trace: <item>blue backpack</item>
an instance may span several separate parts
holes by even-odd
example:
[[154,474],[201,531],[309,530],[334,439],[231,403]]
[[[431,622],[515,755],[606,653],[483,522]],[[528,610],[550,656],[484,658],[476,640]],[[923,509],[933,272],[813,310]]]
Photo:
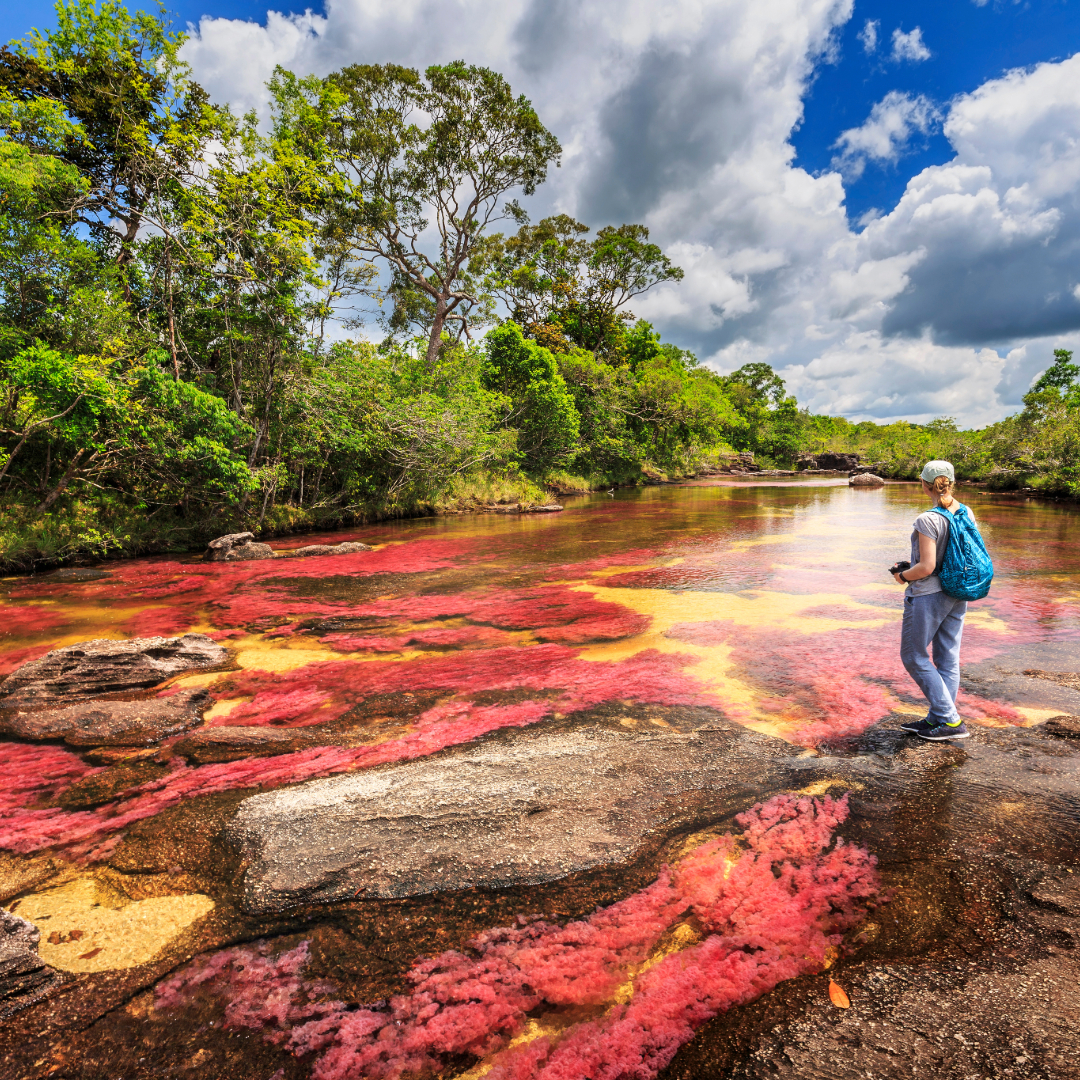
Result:
[[993,565],[980,534],[966,507],[959,503],[957,510],[952,513],[940,507],[931,508],[946,517],[949,523],[949,528],[946,552],[939,573],[942,589],[947,595],[964,600],[977,600],[985,597],[989,591],[994,572]]

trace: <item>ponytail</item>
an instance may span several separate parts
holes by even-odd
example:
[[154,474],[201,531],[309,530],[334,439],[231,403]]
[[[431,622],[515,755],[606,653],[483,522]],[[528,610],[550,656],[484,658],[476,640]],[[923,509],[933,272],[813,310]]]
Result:
[[942,505],[946,508],[952,505],[956,501],[951,493],[955,482],[949,480],[947,476],[940,475],[935,478],[931,488],[938,497]]

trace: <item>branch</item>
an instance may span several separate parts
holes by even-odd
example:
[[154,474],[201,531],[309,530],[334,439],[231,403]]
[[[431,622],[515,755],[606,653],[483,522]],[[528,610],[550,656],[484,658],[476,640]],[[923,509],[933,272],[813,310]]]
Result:
[[68,415],[83,398],[84,394],[80,393],[67,409],[62,412],[35,422],[24,431],[21,439],[9,456],[0,473],[0,481],[6,476],[12,461],[31,435],[37,430],[51,423]]

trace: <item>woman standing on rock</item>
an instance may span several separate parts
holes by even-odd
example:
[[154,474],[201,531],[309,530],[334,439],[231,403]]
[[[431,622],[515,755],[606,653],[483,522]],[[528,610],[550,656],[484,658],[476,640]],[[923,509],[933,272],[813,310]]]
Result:
[[[959,654],[967,601],[953,597],[943,591],[939,576],[949,537],[949,517],[932,509],[917,516],[911,536],[911,567],[894,573],[894,579],[906,585],[901,640],[901,658],[905,668],[928,700],[930,708],[926,718],[902,725],[903,730],[931,741],[966,739],[969,734],[955,707],[959,684]],[[952,463],[936,460],[925,464],[920,476],[924,492],[936,507],[954,515],[962,506],[951,494],[956,480]],[[932,661],[926,650],[932,645]]]

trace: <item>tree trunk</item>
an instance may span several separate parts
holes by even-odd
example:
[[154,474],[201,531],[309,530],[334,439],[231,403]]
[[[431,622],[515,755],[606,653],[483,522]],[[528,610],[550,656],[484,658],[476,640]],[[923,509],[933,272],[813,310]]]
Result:
[[170,341],[170,351],[175,380],[179,382],[179,370],[175,329],[173,297],[171,278],[171,248],[166,248],[166,283],[168,322]]
[[[77,471],[85,450],[79,450],[68,467],[65,471],[58,484],[47,496],[43,502],[35,509],[35,516],[44,513],[51,507],[64,491]],[[98,455],[94,454],[85,464],[89,464]]]
[[426,357],[426,363],[428,371],[433,370],[441,348],[441,338],[447,315],[447,304],[445,298],[440,296],[436,300],[436,309],[430,333]]

